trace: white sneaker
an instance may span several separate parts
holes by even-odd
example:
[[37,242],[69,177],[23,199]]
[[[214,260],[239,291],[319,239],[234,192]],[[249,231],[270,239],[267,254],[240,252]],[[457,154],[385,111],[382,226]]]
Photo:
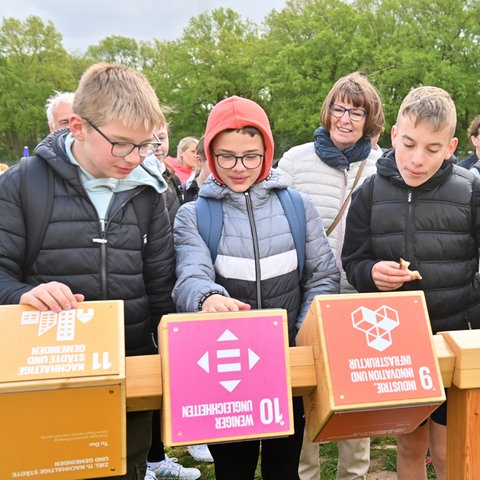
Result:
[[154,471],[151,468],[147,467],[145,478],[145,480],[157,480],[157,478]]
[[192,468],[186,468],[178,463],[178,459],[173,457],[169,458],[165,453],[165,460],[161,461],[159,466],[153,469],[155,475],[157,479],[173,479],[190,480],[194,480],[198,479],[201,475],[200,469]]
[[202,445],[198,445],[188,446],[188,451],[189,453],[195,460],[203,462],[214,462],[214,460],[206,444],[200,444]]

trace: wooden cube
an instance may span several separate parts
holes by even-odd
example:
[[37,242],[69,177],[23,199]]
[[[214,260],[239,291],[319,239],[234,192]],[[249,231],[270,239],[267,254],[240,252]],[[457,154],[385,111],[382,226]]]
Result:
[[162,438],[164,444],[168,446],[186,445],[285,436],[293,433],[293,417],[289,360],[288,333],[286,311],[279,309],[216,313],[195,313],[175,314],[163,316],[159,328],[159,344],[161,356],[163,381]]
[[0,337],[0,423],[4,438],[0,468],[0,478],[81,479],[122,475],[126,472],[125,362],[123,308],[123,301],[81,302],[77,309],[59,312],[40,312],[30,307],[17,305],[0,306],[0,323],[2,330]]
[[433,345],[430,325],[423,291],[316,296],[297,336],[297,345],[309,345],[313,347],[316,368],[317,388],[304,398],[308,438],[312,441],[323,441],[400,434],[412,431],[445,400],[445,396],[438,364]]

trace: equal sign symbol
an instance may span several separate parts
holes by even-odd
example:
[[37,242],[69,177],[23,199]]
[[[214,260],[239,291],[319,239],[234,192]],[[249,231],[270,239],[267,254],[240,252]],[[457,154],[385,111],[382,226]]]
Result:
[[[217,373],[224,377],[224,374],[235,372],[241,372],[242,368],[241,359],[241,352],[240,348],[220,348],[216,350],[217,365],[216,367]],[[239,378],[231,378],[227,380],[219,380],[219,382],[227,391],[231,392],[238,386],[241,381]],[[239,339],[227,328],[217,340],[217,342],[226,342],[239,341]],[[208,373],[210,373],[210,369],[209,352],[207,351],[200,359],[197,364]],[[248,369],[251,370],[260,359],[260,357],[248,347]]]

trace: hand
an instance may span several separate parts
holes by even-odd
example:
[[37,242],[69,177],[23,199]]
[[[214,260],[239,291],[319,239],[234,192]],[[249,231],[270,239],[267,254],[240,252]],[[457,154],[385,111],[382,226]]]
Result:
[[373,266],[371,274],[376,287],[381,291],[389,291],[396,290],[401,287],[404,283],[412,280],[408,271],[402,270],[400,268],[400,263],[393,261],[380,261]]
[[218,294],[214,294],[206,298],[202,306],[202,312],[224,312],[231,311],[250,310],[251,306],[245,303],[235,299]]
[[69,287],[67,285],[57,282],[50,282],[48,283],[40,284],[28,292],[22,295],[19,303],[23,305],[29,305],[41,311],[51,310],[58,313],[62,310],[68,310],[76,308],[78,302],[84,301],[84,295],[80,294],[73,294]]

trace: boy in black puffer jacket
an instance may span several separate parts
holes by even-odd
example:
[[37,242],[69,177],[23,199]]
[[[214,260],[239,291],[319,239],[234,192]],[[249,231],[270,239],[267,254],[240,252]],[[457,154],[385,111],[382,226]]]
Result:
[[[22,203],[22,170],[19,165],[13,167],[0,177],[0,304],[18,304],[29,305],[41,311],[57,311],[75,309],[79,301],[124,300],[125,346],[127,356],[157,353],[152,334],[162,315],[175,311],[170,295],[174,284],[174,256],[172,231],[163,193],[168,188],[153,154],[160,146],[154,135],[166,122],[155,92],[143,74],[124,66],[101,63],[92,66],[83,74],[76,92],[68,128],[53,132],[36,147],[34,161],[48,173],[52,189],[45,188],[45,195],[50,195],[51,209],[45,234],[30,265],[25,267],[32,229]],[[108,478],[136,480],[145,476],[147,454],[151,439],[151,412],[127,412],[127,474]],[[155,205],[149,213],[143,212],[148,222],[148,228],[142,229],[144,223],[136,208],[137,198],[144,198],[143,205]]]
[[[348,213],[342,260],[349,282],[360,292],[407,290],[424,290],[433,333],[441,331],[480,328],[480,294],[478,273],[479,216],[480,211],[478,185],[473,174],[454,164],[451,159],[458,141],[454,136],[456,123],[455,105],[447,92],[439,88],[426,86],[412,90],[403,101],[391,134],[393,148],[377,161],[377,174],[367,179],[353,195],[351,207]],[[426,478],[425,456],[429,448],[438,479],[445,480],[446,438],[446,405],[442,404],[427,421],[411,433],[397,437],[397,471],[399,480]],[[407,271],[400,268],[400,257],[410,262],[412,270],[418,270],[422,278],[414,280]]]

